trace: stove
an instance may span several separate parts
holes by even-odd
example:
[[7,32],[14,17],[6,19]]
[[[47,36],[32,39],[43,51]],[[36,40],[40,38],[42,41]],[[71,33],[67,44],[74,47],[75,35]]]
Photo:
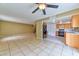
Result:
[[59,29],[58,34],[58,36],[64,37],[64,29]]

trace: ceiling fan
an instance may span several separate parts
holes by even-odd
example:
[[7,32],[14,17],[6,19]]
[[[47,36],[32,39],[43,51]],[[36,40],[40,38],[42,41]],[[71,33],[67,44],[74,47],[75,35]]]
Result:
[[53,8],[58,8],[60,6],[56,5],[52,5],[44,3],[34,3],[38,5],[38,6],[33,12],[32,10],[32,14],[36,12],[36,11],[40,9],[41,10],[42,10],[44,15],[46,15],[46,10],[45,12],[46,7]]

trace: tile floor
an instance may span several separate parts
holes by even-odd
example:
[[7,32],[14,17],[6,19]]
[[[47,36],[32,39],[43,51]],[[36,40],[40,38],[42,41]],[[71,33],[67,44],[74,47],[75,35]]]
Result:
[[49,36],[49,37],[42,40],[43,39],[39,40],[35,39],[35,38],[34,34],[24,35],[26,34],[20,36],[16,36],[8,37],[0,39],[0,56],[79,56],[79,49],[72,48],[68,46],[67,47],[64,43],[64,38],[58,37],[53,37]]

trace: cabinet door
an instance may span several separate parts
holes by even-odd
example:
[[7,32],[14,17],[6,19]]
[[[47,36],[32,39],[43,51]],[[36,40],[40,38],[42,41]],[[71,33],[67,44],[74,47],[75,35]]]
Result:
[[71,27],[71,23],[68,23],[64,24],[64,29],[70,29]]
[[72,17],[72,27],[79,27],[79,15],[75,15],[73,16]]

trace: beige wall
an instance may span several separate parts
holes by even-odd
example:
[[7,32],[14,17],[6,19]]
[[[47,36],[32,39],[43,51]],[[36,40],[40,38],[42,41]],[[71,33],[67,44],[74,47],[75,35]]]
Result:
[[0,33],[1,31],[1,21],[0,23]]
[[34,30],[33,25],[28,24],[24,24],[11,22],[4,21],[0,21],[0,36],[13,35],[18,34],[29,33],[33,33]]
[[36,38],[39,39],[43,39],[43,21],[38,21],[34,24],[36,24]]

